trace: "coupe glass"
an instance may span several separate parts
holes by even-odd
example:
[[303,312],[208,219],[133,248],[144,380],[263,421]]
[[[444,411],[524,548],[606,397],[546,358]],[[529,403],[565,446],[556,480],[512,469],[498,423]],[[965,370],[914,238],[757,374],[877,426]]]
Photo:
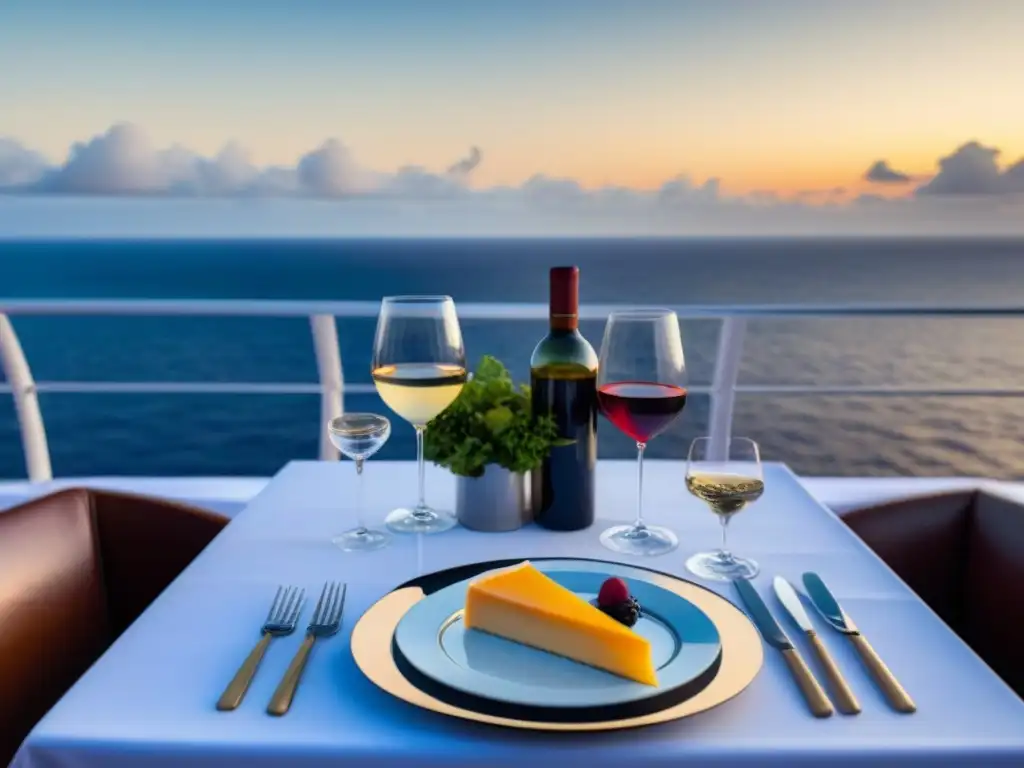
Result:
[[379,395],[389,408],[412,425],[416,431],[418,476],[418,501],[414,507],[395,509],[386,519],[387,528],[398,533],[439,533],[451,528],[457,523],[453,512],[432,509],[425,501],[424,474],[424,434],[429,422],[447,408],[459,395],[467,378],[464,345],[454,302],[448,296],[399,296],[383,298],[378,321],[373,351],[372,376]]
[[615,526],[604,531],[600,538],[603,545],[614,551],[633,555],[654,556],[669,553],[679,545],[676,535],[670,529],[646,524],[643,518],[643,455],[649,441],[666,430],[682,414],[686,401],[686,367],[678,318],[672,310],[656,310],[616,311],[607,320],[601,347],[598,374],[598,401],[601,412],[617,428],[637,442],[637,498],[636,519],[632,524]]
[[706,503],[722,524],[722,543],[719,551],[694,554],[686,563],[688,570],[700,577],[715,580],[753,579],[759,572],[759,566],[755,561],[735,556],[727,549],[727,535],[728,525],[733,516],[761,497],[764,490],[763,474],[758,445],[752,439],[741,437],[726,438],[719,445],[706,436],[694,440],[689,451],[686,475],[686,485],[689,492]]
[[370,413],[349,413],[331,420],[328,424],[328,431],[332,444],[343,454],[355,462],[357,481],[355,503],[357,526],[340,534],[331,541],[345,551],[367,551],[379,549],[388,545],[391,537],[387,532],[366,527],[363,516],[363,463],[378,451],[387,441],[391,432],[391,422],[385,417]]

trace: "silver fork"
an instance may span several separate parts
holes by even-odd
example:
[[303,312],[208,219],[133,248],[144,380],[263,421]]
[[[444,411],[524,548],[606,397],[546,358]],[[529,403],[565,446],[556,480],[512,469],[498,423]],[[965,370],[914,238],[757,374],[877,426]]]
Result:
[[290,635],[295,629],[304,601],[305,591],[292,587],[279,586],[261,631],[262,637],[241,666],[217,702],[217,709],[223,711],[234,710],[239,706],[245,695],[272,638]]
[[340,626],[347,588],[345,584],[340,585],[336,582],[329,582],[325,584],[306,632],[306,636],[273,695],[268,706],[267,712],[272,715],[283,716],[289,709],[308,658],[316,639],[330,637],[337,633]]

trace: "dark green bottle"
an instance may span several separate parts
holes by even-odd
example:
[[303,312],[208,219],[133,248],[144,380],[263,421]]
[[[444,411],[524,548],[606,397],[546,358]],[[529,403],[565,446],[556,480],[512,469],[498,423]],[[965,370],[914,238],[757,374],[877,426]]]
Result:
[[593,524],[595,516],[595,471],[597,459],[597,378],[598,358],[592,346],[578,331],[578,302],[579,268],[574,267],[552,267],[550,274],[550,331],[536,347],[531,358],[532,411],[537,415],[549,414],[554,417],[562,437],[571,440],[572,444],[556,447],[539,468],[532,473],[532,504],[536,522],[546,528],[563,531],[581,530]]

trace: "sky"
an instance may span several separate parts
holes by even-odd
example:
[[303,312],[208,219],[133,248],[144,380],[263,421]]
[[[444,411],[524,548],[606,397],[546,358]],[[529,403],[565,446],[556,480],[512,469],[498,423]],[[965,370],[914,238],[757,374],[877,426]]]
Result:
[[1024,3],[1019,0],[492,0],[289,0],[3,0],[0,4],[0,192],[0,235],[45,196],[74,212],[68,197],[118,198],[120,203],[171,209],[183,198],[264,197],[346,201],[398,211],[397,199],[451,203],[443,215],[465,217],[469,195],[492,214],[518,206],[506,229],[528,224],[531,209],[573,204],[564,217],[581,225],[579,201],[636,229],[691,231],[713,202],[722,227],[779,226],[797,216],[814,230],[834,226],[837,206],[849,209],[846,226],[855,229],[882,216],[918,222],[909,228],[1011,228],[1020,220],[1017,200],[1024,188],[1024,44]]

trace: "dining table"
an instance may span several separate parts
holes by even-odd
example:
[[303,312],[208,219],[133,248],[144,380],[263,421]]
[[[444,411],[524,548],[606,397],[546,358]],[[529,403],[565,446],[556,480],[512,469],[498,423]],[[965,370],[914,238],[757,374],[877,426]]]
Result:
[[[862,705],[861,714],[813,717],[779,651],[764,644],[764,664],[747,689],[717,707],[679,720],[642,728],[594,733],[530,731],[471,722],[417,708],[382,691],[363,675],[350,653],[350,632],[362,613],[395,587],[417,576],[463,564],[499,559],[558,557],[591,558],[630,563],[689,579],[684,563],[692,553],[716,548],[722,538],[720,521],[685,489],[685,461],[648,460],[645,465],[645,520],[671,528],[679,536],[679,549],[653,559],[621,555],[603,548],[598,534],[611,523],[634,519],[636,499],[636,463],[601,460],[596,471],[596,523],[583,531],[557,532],[529,524],[513,532],[485,533],[459,527],[434,535],[395,535],[389,547],[369,552],[344,552],[332,543],[332,537],[355,524],[356,472],[348,461],[291,461],[108,649],[35,727],[12,762],[15,768],[115,768],[243,765],[247,766],[396,768],[473,766],[718,767],[956,766],[966,768],[1024,767],[1024,702],[831,511],[813,498],[784,463],[764,463],[764,496],[729,522],[729,548],[761,565],[753,585],[814,670],[810,648],[771,593],[772,579],[781,574],[799,587],[803,572],[818,572],[918,706],[913,715],[893,711],[846,639],[814,615],[817,631]],[[347,584],[341,629],[316,643],[288,714],[269,716],[267,704],[303,638],[302,631],[273,640],[240,707],[218,712],[216,700],[260,636],[260,628],[278,586],[293,584],[315,597],[327,580]],[[369,461],[364,468],[363,506],[368,524],[381,526],[389,510],[414,500],[417,465],[401,461]],[[427,501],[452,509],[457,481],[446,470],[428,466]],[[705,581],[700,583],[742,607],[732,583]]]

